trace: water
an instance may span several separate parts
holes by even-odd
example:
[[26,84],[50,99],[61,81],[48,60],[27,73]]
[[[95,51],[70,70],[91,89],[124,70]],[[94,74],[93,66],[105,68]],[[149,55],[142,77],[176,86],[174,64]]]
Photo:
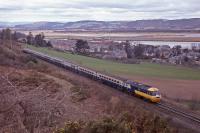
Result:
[[163,45],[167,45],[171,47],[173,47],[177,45],[183,46],[181,47],[183,48],[187,48],[191,49],[192,45],[199,45],[200,48],[200,42],[180,42],[166,41],[134,41],[130,43],[135,44],[141,44],[150,45],[157,46],[161,45],[159,46]]

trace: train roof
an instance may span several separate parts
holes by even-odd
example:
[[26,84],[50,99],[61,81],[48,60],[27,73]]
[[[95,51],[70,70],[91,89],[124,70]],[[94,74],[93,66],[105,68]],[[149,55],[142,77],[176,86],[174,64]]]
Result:
[[[159,90],[156,88],[152,88],[152,86],[147,85],[133,81],[129,80],[126,82],[132,85],[131,86],[137,87],[139,89],[143,90],[156,91]],[[156,90],[156,89],[157,89],[157,90]]]
[[155,91],[159,91],[157,90],[159,89],[155,88],[152,87],[147,90],[149,91],[153,91],[151,92]]

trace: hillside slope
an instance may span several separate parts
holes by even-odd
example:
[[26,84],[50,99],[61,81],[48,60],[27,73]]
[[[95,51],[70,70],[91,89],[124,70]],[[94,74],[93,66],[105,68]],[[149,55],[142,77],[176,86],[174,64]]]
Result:
[[0,132],[26,133],[33,132],[42,132],[47,133],[55,131],[59,133],[62,132],[70,132],[77,133],[81,131],[88,133],[103,131],[101,132],[134,132],[138,133],[145,132],[164,133],[175,132],[178,130],[186,132],[190,132],[189,128],[186,130],[182,127],[180,127],[176,130],[167,124],[168,121],[156,115],[156,112],[150,111],[154,108],[147,108],[148,104],[144,102],[138,103],[139,100],[133,100],[133,97],[127,95],[83,77],[77,75],[36,59],[28,56],[21,52],[21,46],[14,46],[11,50],[9,46],[4,46],[0,43],[1,50],[0,59],[5,61],[0,66],[0,82],[1,86],[0,91]]

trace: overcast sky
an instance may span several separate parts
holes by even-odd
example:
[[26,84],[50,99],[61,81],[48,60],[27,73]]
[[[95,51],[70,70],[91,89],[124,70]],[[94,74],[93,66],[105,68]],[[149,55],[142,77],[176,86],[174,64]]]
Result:
[[153,19],[168,19],[191,18],[200,18],[200,0],[0,0],[0,21],[18,22],[27,21],[25,22],[31,21],[60,21],[65,22],[83,20],[100,20],[104,21],[123,20],[130,20]]

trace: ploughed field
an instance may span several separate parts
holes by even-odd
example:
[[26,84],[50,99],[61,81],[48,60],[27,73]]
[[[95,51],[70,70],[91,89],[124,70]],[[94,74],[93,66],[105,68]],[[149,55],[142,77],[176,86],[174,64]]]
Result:
[[165,65],[155,64],[145,62],[141,64],[124,64],[110,61],[93,58],[84,56],[61,52],[46,48],[40,48],[31,46],[27,46],[30,48],[47,54],[53,56],[65,59],[67,60],[95,70],[100,71],[104,73],[111,74],[129,79],[136,81],[141,82],[145,84],[151,85],[155,87],[158,87],[165,98],[166,97],[175,100],[179,99],[180,101],[181,99],[188,100],[200,100],[200,70],[191,68]]

